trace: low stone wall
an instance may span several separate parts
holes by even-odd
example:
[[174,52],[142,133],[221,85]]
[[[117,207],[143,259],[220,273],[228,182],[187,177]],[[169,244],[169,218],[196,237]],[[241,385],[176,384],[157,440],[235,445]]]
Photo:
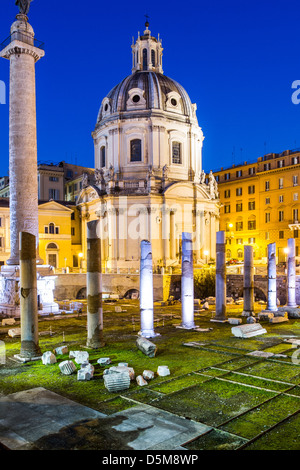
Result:
[[[238,297],[243,297],[243,275],[227,275],[227,296]],[[267,276],[259,275],[254,275],[254,293],[256,300],[267,300],[268,285],[268,281]],[[277,297],[282,305],[286,304],[287,300],[287,281],[285,275],[277,275],[277,281],[276,279],[277,289]],[[299,306],[300,304],[300,276],[296,276],[296,301]]]
[[[56,274],[54,297],[58,301],[69,299],[75,299],[86,298],[86,274]],[[103,273],[102,278],[103,294],[116,294],[122,297],[136,291],[139,293],[139,274],[109,274]],[[166,300],[169,296],[170,285],[172,284],[170,279],[172,276],[167,275],[153,274],[154,301]]]
[[[54,298],[57,300],[86,298],[86,274],[56,274]],[[103,289],[103,294],[118,294],[121,298],[135,291],[139,292],[139,274],[109,274],[103,273],[102,277]],[[181,275],[157,274],[153,274],[154,298],[155,301],[166,301],[171,295],[176,299],[180,299],[181,293]],[[235,275],[231,274],[227,276],[227,297],[243,297],[243,275],[239,274]],[[255,283],[254,292],[256,300],[267,300],[267,276],[261,275],[255,275],[254,278]],[[277,297],[283,306],[286,302],[286,276],[281,275],[277,277]],[[300,306],[300,276],[296,276],[296,301]]]

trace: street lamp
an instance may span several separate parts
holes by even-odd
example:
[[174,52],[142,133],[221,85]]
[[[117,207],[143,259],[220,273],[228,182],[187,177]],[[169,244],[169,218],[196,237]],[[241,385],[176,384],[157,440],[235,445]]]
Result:
[[206,264],[208,264],[208,258],[209,252],[210,251],[206,250],[205,249],[204,254],[206,258]]

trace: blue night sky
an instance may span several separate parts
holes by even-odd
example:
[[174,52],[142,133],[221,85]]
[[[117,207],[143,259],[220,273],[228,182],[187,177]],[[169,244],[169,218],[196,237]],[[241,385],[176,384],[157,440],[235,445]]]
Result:
[[[112,88],[131,72],[132,59],[131,50],[132,37],[144,30],[145,14],[149,15],[152,35],[160,34],[164,49],[163,64],[164,74],[178,81],[186,90],[197,107],[198,121],[204,132],[203,165],[206,172],[246,161],[252,161],[268,152],[279,152],[300,147],[300,106],[292,103],[292,82],[300,79],[300,41],[299,28],[300,6],[299,0],[253,0],[177,1],[127,2],[116,0],[111,2],[67,0],[33,0],[28,18],[35,31],[37,39],[45,42],[46,55],[36,65],[37,101],[38,161],[58,163],[62,160],[90,167],[94,166],[92,133],[101,101]],[[8,105],[0,104],[0,175],[8,175]],[[14,0],[1,0],[0,15],[0,42],[9,36],[10,26],[18,11]],[[8,103],[9,65],[8,60],[0,59],[0,79],[6,83]]]

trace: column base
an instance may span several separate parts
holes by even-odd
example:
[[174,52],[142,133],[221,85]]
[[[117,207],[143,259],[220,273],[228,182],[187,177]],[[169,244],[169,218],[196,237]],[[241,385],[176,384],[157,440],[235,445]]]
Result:
[[153,338],[159,336],[160,336],[160,334],[155,332],[154,330],[142,330],[138,332],[138,336],[140,336],[146,338]]
[[226,318],[221,319],[216,317],[213,318],[209,320],[212,322],[221,323],[227,323],[228,321],[228,319]]
[[254,311],[248,311],[244,310],[241,315],[242,316],[246,317],[255,316]]
[[12,357],[18,362],[23,363],[35,361],[43,359],[42,358],[42,356],[28,357],[23,357],[22,355],[18,354],[17,354]]
[[192,330],[196,328],[198,328],[200,327],[194,324],[192,325],[188,325],[180,324],[182,325],[177,325],[174,327],[188,330]]

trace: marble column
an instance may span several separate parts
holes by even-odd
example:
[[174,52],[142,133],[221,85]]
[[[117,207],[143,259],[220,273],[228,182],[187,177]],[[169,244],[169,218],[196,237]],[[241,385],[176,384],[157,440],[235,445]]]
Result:
[[104,346],[105,344],[103,340],[103,320],[102,297],[102,274],[101,251],[100,226],[99,220],[95,220],[87,223],[87,273],[86,277],[87,295],[87,346],[93,349],[97,349]]
[[141,328],[139,335],[144,337],[149,338],[157,336],[154,330],[154,319],[153,296],[153,277],[152,254],[152,248],[151,243],[147,240],[142,240],[140,246],[141,246],[140,251],[140,314]]
[[244,316],[254,316],[254,273],[253,250],[253,246],[248,246],[244,246],[244,287],[243,292],[244,302],[244,306],[242,314]]
[[[9,143],[10,209],[10,225],[11,255],[7,261],[7,265],[19,265],[19,233],[24,231],[33,234],[38,248],[38,190],[37,157],[36,112],[35,63],[45,54],[41,48],[35,46],[33,29],[29,23],[26,15],[18,14],[11,28],[11,42],[0,52],[0,56],[10,61],[10,78]],[[42,262],[37,254],[38,263]]]
[[268,245],[268,292],[267,305],[266,310],[273,311],[277,311],[277,299],[276,276],[276,243],[272,243]]
[[214,319],[211,321],[219,321],[223,322],[226,321],[226,266],[225,243],[225,231],[220,231],[216,233],[216,286],[215,290],[216,304],[216,311]]
[[287,306],[293,308],[297,308],[296,297],[296,277],[295,254],[295,239],[291,238],[288,241],[287,267]]
[[20,268],[20,308],[21,330],[21,345],[20,356],[21,358],[30,359],[41,356],[38,338],[38,311],[37,288],[36,250],[36,241],[35,236],[30,233],[24,232],[19,233],[20,247],[20,252],[19,256]]
[[183,232],[182,235],[182,264],[181,287],[181,302],[182,320],[181,327],[186,329],[190,329],[195,328],[194,317],[194,284],[193,261],[193,252],[192,235],[191,233]]

